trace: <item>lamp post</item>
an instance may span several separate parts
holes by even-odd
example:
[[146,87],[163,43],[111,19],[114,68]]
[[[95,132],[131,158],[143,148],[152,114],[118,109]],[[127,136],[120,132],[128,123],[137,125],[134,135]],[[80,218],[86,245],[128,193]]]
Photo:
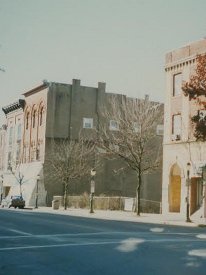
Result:
[[0,180],[0,189],[1,193],[0,194],[0,203],[1,205],[3,194],[3,175],[1,175]]
[[203,166],[202,169],[202,182],[203,194],[203,198],[204,202],[203,200],[204,214],[204,218],[206,218],[206,166]]
[[191,165],[188,161],[187,166],[187,177],[186,182],[187,190],[186,205],[186,222],[191,222],[190,217],[190,206],[189,199],[190,201],[189,197],[189,193],[190,181],[190,169]]
[[39,188],[38,184],[39,186],[40,175],[37,175],[36,182],[36,195],[35,208],[38,208],[38,186]]
[[93,201],[95,189],[95,183],[94,178],[96,174],[96,170],[93,168],[91,171],[91,179],[90,194],[90,213],[94,213],[93,206]]

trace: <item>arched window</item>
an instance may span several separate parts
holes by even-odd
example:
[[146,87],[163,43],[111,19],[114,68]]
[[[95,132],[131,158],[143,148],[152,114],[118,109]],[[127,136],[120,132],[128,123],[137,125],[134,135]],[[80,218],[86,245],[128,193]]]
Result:
[[34,110],[33,113],[33,128],[35,128],[36,116],[36,110]]
[[26,129],[28,129],[29,123],[29,111],[26,115]]
[[44,106],[40,107],[39,118],[39,125],[41,126],[43,122],[43,107]]
[[21,124],[18,124],[17,129],[17,141],[20,141],[21,139]]

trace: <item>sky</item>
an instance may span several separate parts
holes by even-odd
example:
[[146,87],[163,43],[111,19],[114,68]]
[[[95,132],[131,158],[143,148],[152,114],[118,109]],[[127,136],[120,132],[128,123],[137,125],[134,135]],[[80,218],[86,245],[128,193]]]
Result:
[[200,0],[73,0],[0,0],[0,67],[6,71],[0,71],[0,123],[3,123],[4,115],[1,108],[21,98],[23,93],[41,84],[43,80],[66,83],[71,83],[73,78],[81,79],[81,85],[97,87],[99,81],[106,82],[106,92],[125,94],[129,96],[143,98],[145,94],[149,94],[151,100],[164,102],[165,94],[165,78],[164,65],[166,53],[206,37],[206,0]]

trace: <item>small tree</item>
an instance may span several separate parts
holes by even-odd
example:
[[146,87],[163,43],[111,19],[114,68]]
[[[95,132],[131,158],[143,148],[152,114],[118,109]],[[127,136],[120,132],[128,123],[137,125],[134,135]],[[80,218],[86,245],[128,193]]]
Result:
[[[144,100],[122,97],[121,100],[117,100],[117,97],[112,97],[109,102],[103,113],[105,120],[105,124],[100,126],[99,135],[99,146],[111,157],[121,158],[125,164],[124,169],[129,168],[135,171],[137,177],[136,192],[136,207],[137,215],[140,215],[140,194],[143,181],[143,175],[159,167],[160,163],[160,155],[162,146],[159,142],[157,147],[156,132],[156,127],[158,123],[162,123],[163,117],[163,105],[157,103],[151,102],[147,99]],[[106,124],[110,123],[110,127]]]
[[77,139],[79,140],[59,139],[52,140],[51,144],[51,148],[47,162],[47,166],[50,176],[59,180],[63,183],[64,187],[64,198],[63,205],[64,203],[64,209],[68,208],[67,207],[67,199],[68,187],[72,180],[80,179],[90,173],[91,167],[91,163],[94,153],[94,145],[91,141],[85,140],[82,138]]
[[185,96],[189,96],[189,100],[195,100],[198,105],[199,105],[199,109],[196,114],[191,117],[192,122],[195,127],[195,131],[194,135],[197,140],[204,141],[206,140],[206,54],[202,54],[204,55],[198,55],[196,59],[196,66],[194,74],[190,77],[189,81],[184,83],[182,86],[183,91]]
[[12,168],[12,166],[9,166],[10,169],[9,169],[15,178],[19,185],[19,190],[21,198],[22,196],[22,186],[24,182],[23,179],[24,181],[24,175],[20,170],[20,165],[16,168],[15,172]]

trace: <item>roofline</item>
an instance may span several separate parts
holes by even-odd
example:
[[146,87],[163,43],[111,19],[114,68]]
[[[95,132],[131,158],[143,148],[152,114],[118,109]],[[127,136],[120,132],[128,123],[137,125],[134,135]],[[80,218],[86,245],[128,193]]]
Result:
[[27,97],[40,91],[48,87],[49,85],[49,83],[45,81],[46,82],[42,82],[44,83],[40,85],[22,94],[23,95],[26,97]]
[[3,112],[6,114],[7,114],[15,110],[21,109],[24,110],[25,102],[25,100],[23,99],[19,99],[19,100],[2,108]]

